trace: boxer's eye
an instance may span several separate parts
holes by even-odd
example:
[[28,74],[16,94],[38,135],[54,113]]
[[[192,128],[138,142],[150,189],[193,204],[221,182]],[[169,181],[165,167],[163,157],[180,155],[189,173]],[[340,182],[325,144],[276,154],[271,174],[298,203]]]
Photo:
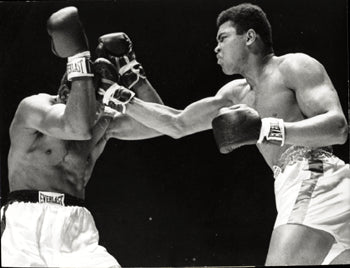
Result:
[[223,34],[221,34],[220,36],[219,34],[218,41],[220,43],[221,43],[225,40],[227,36]]

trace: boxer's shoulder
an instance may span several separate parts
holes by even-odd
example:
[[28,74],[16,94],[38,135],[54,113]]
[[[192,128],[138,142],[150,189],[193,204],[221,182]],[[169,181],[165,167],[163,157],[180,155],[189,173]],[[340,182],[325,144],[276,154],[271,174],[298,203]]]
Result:
[[18,110],[32,108],[39,106],[46,105],[52,105],[56,103],[56,96],[47,94],[45,93],[40,93],[26,97],[23,99],[21,101],[18,107]]
[[236,79],[229,82],[222,87],[220,89],[217,94],[218,95],[228,98],[234,103],[241,103],[244,98],[251,92],[251,88],[247,82],[246,79]]
[[289,53],[276,58],[278,62],[278,67],[280,71],[286,73],[284,74],[289,74],[294,71],[297,70],[305,70],[305,68],[307,68],[311,66],[319,66],[320,64],[316,59],[304,53]]
[[38,120],[46,115],[51,106],[56,105],[56,96],[43,93],[32,95],[21,100],[18,106],[10,126],[10,135],[12,138],[16,136],[16,137],[35,133],[38,131],[33,127],[33,123],[38,121]]

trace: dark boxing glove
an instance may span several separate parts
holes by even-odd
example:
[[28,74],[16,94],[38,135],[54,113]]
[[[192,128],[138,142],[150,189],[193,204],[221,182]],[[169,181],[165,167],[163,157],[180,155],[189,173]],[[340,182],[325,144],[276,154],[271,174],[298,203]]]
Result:
[[214,137],[220,152],[224,154],[228,153],[241,146],[259,143],[270,142],[274,144],[278,144],[282,146],[284,143],[284,127],[282,119],[272,118],[267,118],[261,119],[257,111],[245,105],[236,105],[231,107],[221,109],[219,115],[213,119],[212,124]]
[[94,79],[93,79],[95,90],[96,88],[96,100],[102,102],[104,94],[105,94],[109,87],[110,87],[115,83],[117,83],[118,79],[118,74],[117,70],[113,64],[108,60],[104,58],[97,58],[94,62],[93,61],[92,68],[94,75]]
[[[93,80],[94,87],[96,91],[96,100],[102,103],[102,100],[105,93],[110,86],[117,82],[118,76],[117,71],[115,67],[111,62],[106,59],[102,58],[97,58],[92,64],[92,70],[94,75]],[[58,97],[62,103],[66,103],[71,89],[71,81],[68,81],[67,77],[67,73],[66,71],[61,80],[60,86],[58,92]]]
[[77,8],[73,7],[68,7],[61,9],[51,15],[47,22],[47,29],[48,33],[51,38],[51,44],[53,53],[60,57],[68,59],[67,66],[67,79],[70,81],[76,78],[91,77],[93,76],[89,59],[90,59],[90,52],[88,46],[88,41],[83,27],[79,17]]
[[108,59],[116,66],[119,71],[120,79],[120,83],[124,86],[130,89],[141,79],[146,79],[145,73],[140,63],[137,62],[132,43],[128,36],[124,33],[121,32],[117,33],[112,33],[101,36],[98,40],[99,43],[96,49],[96,55],[99,57],[103,57]]

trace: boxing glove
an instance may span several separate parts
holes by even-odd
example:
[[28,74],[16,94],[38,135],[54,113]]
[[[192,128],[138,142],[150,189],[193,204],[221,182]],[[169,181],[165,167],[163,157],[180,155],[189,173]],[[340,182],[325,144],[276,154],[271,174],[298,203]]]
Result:
[[257,111],[245,105],[237,105],[227,108],[222,108],[219,113],[219,115],[212,120],[212,126],[214,137],[220,152],[224,154],[228,153],[241,146],[267,142],[270,142],[274,144],[278,144],[282,146],[284,143],[284,127],[282,119],[272,118],[267,118],[261,119]]
[[92,77],[93,75],[91,70],[90,57],[90,53],[88,45],[88,41],[82,24],[79,17],[77,8],[71,6],[59,10],[51,15],[47,22],[47,29],[48,33],[51,38],[51,45],[53,53],[59,57],[68,59],[67,66],[67,79],[70,81],[75,78]]
[[109,59],[112,63],[116,65],[120,76],[120,84],[130,89],[132,89],[136,83],[141,80],[146,78],[144,70],[140,63],[137,62],[132,43],[129,37],[125,33],[119,32],[117,33],[112,33],[101,36],[98,40],[98,45],[96,49],[96,55],[99,57],[103,57]]
[[93,62],[92,67],[92,69],[94,74],[93,83],[94,81],[94,86],[96,90],[96,100],[102,102],[105,93],[113,84],[118,82],[118,74],[117,70],[113,64],[108,60],[104,58],[98,58]]
[[[115,67],[111,62],[106,59],[102,58],[97,58],[92,64],[92,70],[94,75],[93,80],[94,87],[96,91],[96,100],[102,103],[103,97],[108,88],[117,82],[118,76],[117,71]],[[68,81],[67,77],[67,73],[66,71],[61,80],[60,86],[58,92],[58,97],[62,103],[66,103],[71,89],[71,81]]]

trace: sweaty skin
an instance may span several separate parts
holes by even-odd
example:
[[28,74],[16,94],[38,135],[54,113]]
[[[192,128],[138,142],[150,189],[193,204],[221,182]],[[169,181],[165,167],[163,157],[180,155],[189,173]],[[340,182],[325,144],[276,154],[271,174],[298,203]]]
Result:
[[[308,83],[314,83],[320,90],[313,89],[306,92],[307,86],[298,89],[297,85],[290,83],[293,78],[288,70],[291,68],[290,65],[297,61],[307,63],[310,59],[303,55],[293,54],[288,54],[280,57],[273,56],[269,59],[264,71],[260,75],[259,82],[254,86],[249,85],[246,80],[242,80],[241,89],[233,88],[226,90],[239,97],[232,98],[232,104],[245,104],[258,112],[261,118],[271,117],[278,118],[282,118],[286,123],[286,145],[282,147],[269,143],[258,144],[257,147],[270,167],[276,164],[282,153],[293,144],[312,146],[324,146],[333,145],[328,141],[319,139],[316,141],[311,141],[312,137],[317,134],[317,124],[321,125],[320,120],[329,116],[330,121],[332,114],[325,114],[329,111],[336,111],[341,114],[340,104],[335,101],[322,101],[323,105],[314,102],[306,103],[305,100],[311,100],[317,94],[325,95],[337,95],[327,75],[322,71],[314,80],[322,78],[323,86],[317,85],[320,81],[311,81]],[[304,120],[309,117],[309,122],[304,122],[305,125],[310,124],[314,126],[304,130],[305,135],[295,133],[298,126],[290,123]],[[291,143],[294,132],[299,138],[295,138],[295,142]],[[330,131],[333,124],[328,121],[327,126]],[[321,87],[327,87],[323,93]],[[320,117],[310,118],[319,114]],[[341,124],[337,127],[341,130]],[[335,128],[338,125],[334,124]]]
[[272,117],[284,119],[285,125],[286,138],[284,147],[272,144],[259,144],[258,148],[269,166],[274,166],[283,152],[293,144],[314,147],[328,146],[345,143],[347,136],[347,123],[340,104],[338,96],[323,66],[317,61],[309,56],[300,53],[277,56],[270,54],[263,57],[261,55],[253,56],[248,50],[244,35],[237,35],[230,23],[226,22],[219,27],[218,34],[218,45],[215,49],[219,64],[225,74],[240,74],[246,78],[234,80],[223,86],[215,96],[202,99],[189,105],[184,110],[179,110],[163,105],[147,103],[134,97],[127,107],[126,113],[147,126],[174,138],[180,138],[201,131],[211,129],[211,121],[219,113],[221,108],[239,105],[245,109],[253,108],[259,113],[261,118]]
[[13,136],[13,144],[21,144],[11,146],[8,158],[9,168],[9,179],[11,191],[27,189],[38,189],[48,191],[64,192],[80,198],[84,198],[84,189],[91,175],[92,170],[97,158],[100,154],[100,147],[107,142],[103,140],[105,129],[108,125],[108,120],[102,119],[93,128],[94,135],[91,140],[83,141],[72,141],[59,139],[45,135],[37,131],[28,129],[24,130],[14,122],[11,127],[11,131],[19,133]]
[[[39,94],[27,98],[21,102],[10,127],[10,134],[11,144],[8,157],[9,179],[10,191],[21,190],[37,190],[67,193],[79,198],[85,199],[85,188],[91,176],[95,164],[109,139],[114,138],[129,140],[145,139],[158,136],[161,134],[150,129],[132,119],[120,114],[110,113],[101,113],[101,106],[97,118],[90,131],[90,137],[74,137],[57,128],[58,126],[52,127],[49,131],[40,127],[33,127],[33,119],[27,115],[37,110],[54,110],[57,117],[61,116],[65,109],[65,105],[57,101],[57,96],[45,94]],[[149,87],[143,89],[142,98],[151,101],[159,101],[159,97],[153,89]],[[45,117],[41,112],[39,117]],[[62,137],[67,134],[67,138]]]
[[[147,103],[135,98],[127,105],[126,113],[145,125],[173,138],[178,138],[212,128],[211,122],[215,117],[232,109],[241,109],[247,112],[258,112],[261,118],[273,117],[284,120],[285,139],[284,146],[267,143],[257,144],[259,150],[271,170],[279,160],[282,153],[292,145],[297,145],[309,147],[322,147],[346,143],[348,131],[347,122],[342,110],[337,93],[325,69],[320,62],[305,54],[298,53],[275,56],[273,52],[265,51],[265,45],[254,29],[250,29],[242,34],[237,34],[236,29],[230,20],[220,25],[217,35],[217,44],[215,51],[217,58],[217,63],[221,66],[223,73],[229,75],[238,74],[245,78],[231,81],[222,87],[215,96],[205,98],[195,102],[180,110],[157,104]],[[321,264],[331,248],[334,238],[331,234],[321,230],[317,230],[302,224],[283,224],[273,230],[271,241],[266,260],[266,265],[280,265]],[[345,250],[331,263],[349,262],[349,250]]]

